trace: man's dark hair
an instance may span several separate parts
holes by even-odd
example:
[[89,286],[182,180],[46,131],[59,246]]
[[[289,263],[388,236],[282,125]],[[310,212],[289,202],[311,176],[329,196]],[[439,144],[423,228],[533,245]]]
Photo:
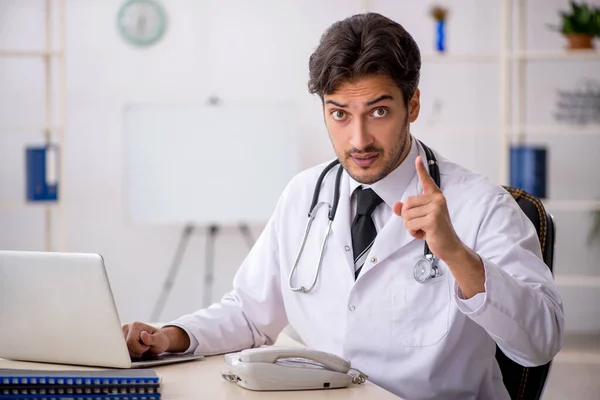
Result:
[[325,94],[332,94],[341,82],[349,80],[354,80],[369,76],[380,75],[386,75],[394,81],[402,91],[406,105],[418,87],[420,77],[421,59],[420,51],[413,37],[398,23],[377,13],[369,13],[356,15],[335,23],[323,33],[318,47],[310,57],[309,64],[309,93],[317,93],[322,99]]

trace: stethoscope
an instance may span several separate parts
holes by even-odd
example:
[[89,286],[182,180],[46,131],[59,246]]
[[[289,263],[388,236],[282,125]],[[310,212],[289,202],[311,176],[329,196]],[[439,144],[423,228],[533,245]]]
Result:
[[[322,183],[329,171],[339,164],[339,160],[336,159],[325,167],[319,176],[316,183],[308,216],[308,220],[303,239],[292,269],[289,276],[289,286],[292,291],[306,293],[312,290],[315,285],[318,278],[322,263],[324,252],[329,236],[332,223],[335,217],[339,201],[340,183],[342,173],[344,169],[340,166],[336,175],[334,190],[333,204],[331,206],[326,202],[318,202]],[[320,251],[317,269],[312,282],[308,289],[304,286],[294,287],[292,283],[293,275],[298,265],[299,260],[303,251],[309,234],[311,226],[320,207],[328,205],[328,222],[324,239]],[[418,260],[414,268],[413,273],[414,279],[420,283],[425,283],[430,280],[441,276],[442,272],[438,265],[438,259],[430,250],[426,241],[424,247],[424,256]],[[436,157],[431,149],[419,141],[425,152],[430,175],[438,187],[440,187],[440,175]]]

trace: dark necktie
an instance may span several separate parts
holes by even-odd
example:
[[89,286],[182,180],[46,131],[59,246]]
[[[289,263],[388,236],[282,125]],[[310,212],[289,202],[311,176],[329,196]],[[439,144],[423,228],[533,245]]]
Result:
[[355,278],[357,278],[375,238],[377,234],[376,228],[372,219],[371,214],[376,207],[383,201],[372,189],[367,189],[363,190],[359,187],[356,191],[357,201],[357,207],[356,214],[351,227],[352,241],[354,258]]

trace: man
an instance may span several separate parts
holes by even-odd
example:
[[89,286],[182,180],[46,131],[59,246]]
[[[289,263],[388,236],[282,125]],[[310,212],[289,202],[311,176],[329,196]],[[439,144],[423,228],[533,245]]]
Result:
[[[377,384],[402,397],[413,399],[508,399],[495,357],[496,343],[512,359],[526,366],[542,365],[552,359],[560,349],[564,322],[561,298],[542,259],[539,241],[533,226],[508,193],[499,186],[437,155],[441,179],[439,187],[428,173],[423,146],[411,135],[409,128],[419,115],[420,52],[412,37],[399,24],[375,13],[354,16],[330,26],[310,60],[310,91],[321,96],[325,121],[336,155],[344,169],[340,179],[338,207],[318,270],[320,252],[328,222],[326,206],[318,210],[294,276],[290,277],[302,239],[316,181],[326,164],[299,173],[284,191],[269,222],[237,273],[231,291],[218,304],[182,317],[159,330],[141,323],[123,326],[132,357],[147,352],[189,352],[212,355],[273,343],[280,331],[289,323],[307,346],[343,356]],[[413,275],[414,266],[423,256],[425,241],[438,260],[442,275],[420,284]],[[333,204],[337,166],[322,182],[319,201]],[[302,285],[309,289],[318,268],[316,284],[307,292],[289,290]]]

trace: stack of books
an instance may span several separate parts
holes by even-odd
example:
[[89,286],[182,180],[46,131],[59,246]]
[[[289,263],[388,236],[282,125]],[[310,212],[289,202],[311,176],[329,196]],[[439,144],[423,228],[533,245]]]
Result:
[[0,399],[28,399],[51,400],[67,399],[96,400],[160,400],[160,379],[154,370],[148,369],[100,370],[62,370],[58,371],[44,370],[0,369]]

